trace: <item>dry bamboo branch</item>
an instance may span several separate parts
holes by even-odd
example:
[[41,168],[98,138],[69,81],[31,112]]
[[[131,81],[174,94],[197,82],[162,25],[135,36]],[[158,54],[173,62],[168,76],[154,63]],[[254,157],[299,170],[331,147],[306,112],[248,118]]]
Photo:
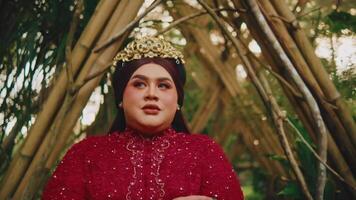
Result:
[[65,50],[66,62],[66,68],[65,68],[68,79],[68,88],[70,88],[73,86],[74,74],[72,68],[72,45],[75,33],[80,20],[80,15],[82,12],[84,7],[83,2],[82,0],[79,0],[77,3],[74,13],[72,22],[71,23],[67,38]]
[[73,84],[73,87],[71,88],[72,92],[71,90],[72,93],[76,93],[87,83],[93,79],[101,75],[106,72],[110,69],[111,66],[112,68],[112,63],[109,63],[107,66],[93,73],[88,75],[88,77],[87,77],[83,80],[77,83]]
[[253,59],[254,59],[265,69],[269,72],[276,78],[291,91],[293,95],[294,95],[300,99],[303,99],[303,97],[301,93],[300,93],[290,84],[284,78],[274,71],[269,67],[266,66],[259,58],[254,55],[240,39],[241,43],[246,47],[244,48],[248,50],[248,55],[251,55]]
[[[342,126],[337,128],[344,128],[346,132],[334,133],[333,136],[339,140],[348,150],[345,152],[351,152],[344,156],[350,159],[354,159],[356,142],[356,125],[349,110],[342,99],[340,94],[333,83],[330,79],[330,77],[324,68],[319,58],[315,54],[314,50],[308,38],[302,29],[297,25],[298,29],[290,30],[294,40],[301,52],[311,71],[319,85],[327,100],[329,102],[333,104],[337,107],[337,112],[335,113],[339,119],[332,117],[337,125],[338,121],[340,121]],[[290,21],[297,21],[293,13],[290,12],[286,3],[274,0],[271,1],[275,8],[278,13],[286,18]],[[349,164],[353,166],[352,162]],[[312,37],[315,38],[316,36]]]
[[302,13],[297,16],[297,18],[300,18],[310,14],[314,12],[319,11],[320,12],[322,8],[322,6],[321,8],[320,6],[316,8],[309,11],[305,13]]
[[[347,181],[355,186],[356,185],[351,171],[339,149],[336,145],[330,133],[328,133],[328,152],[330,155],[330,157],[334,163],[337,170]],[[283,90],[284,89],[288,98],[291,102],[301,120],[312,137],[316,140],[314,136],[316,136],[315,132],[316,130],[312,127],[313,121],[309,113],[309,109],[304,106],[304,102],[298,101],[288,92],[284,86]],[[259,43],[264,45],[261,46],[266,57],[272,66],[275,66],[281,68],[280,62],[273,61],[270,54],[266,51],[270,51],[266,47],[270,46],[268,42],[262,34],[256,34],[262,32],[256,25],[255,21],[251,17],[253,16],[245,16],[248,23],[249,28],[251,32]],[[298,47],[302,49],[303,54],[314,57],[314,60],[318,60],[314,53],[314,51],[308,40],[303,40],[305,41],[300,42],[301,46]],[[292,13],[288,10],[288,6],[286,4],[282,5],[280,0],[276,1],[273,1],[275,8],[287,18],[291,21],[290,17],[289,17],[283,12]],[[311,52],[303,48],[305,46],[310,46]],[[321,75],[322,70],[318,69],[318,74],[313,74],[316,76]],[[237,1],[234,1],[236,7],[239,7]],[[302,30],[298,29],[297,32],[299,31],[302,32]],[[310,62],[309,66],[313,66]],[[325,93],[330,91],[328,89]],[[270,13],[274,12],[268,11]],[[328,78],[324,80],[329,80]],[[330,90],[332,91],[332,87]],[[352,192],[356,190],[352,190]]]
[[[250,55],[255,60],[265,69],[267,70],[276,78],[292,92],[292,94],[300,99],[303,99],[303,97],[301,93],[300,93],[290,84],[284,78],[274,71],[259,59],[248,47],[242,40],[240,36],[239,35],[235,36],[240,40],[242,45],[247,51],[246,56]],[[329,104],[330,106],[330,103]]]
[[145,16],[152,10],[162,2],[162,0],[157,0],[151,4],[142,14],[128,24],[116,34],[112,37],[103,43],[104,44],[99,45],[95,48],[94,48],[93,52],[97,53],[98,52],[112,44],[116,41],[128,30],[133,27]]
[[74,82],[74,75],[72,67],[72,46],[75,32],[76,32],[80,19],[80,15],[83,11],[84,7],[83,2],[83,0],[79,0],[77,3],[73,16],[73,19],[69,29],[68,35],[66,43],[65,51],[66,57],[66,72],[68,79],[68,86],[67,86],[69,93],[71,90],[69,89],[73,86]]
[[[299,88],[303,94],[308,105],[312,113],[317,128],[319,133],[318,144],[319,142],[318,151],[320,156],[324,162],[326,162],[327,156],[327,138],[326,127],[320,114],[319,108],[314,98],[309,90],[301,78],[281,46],[277,39],[268,25],[267,21],[262,14],[255,0],[247,0],[247,4],[248,3],[258,23],[266,36],[268,40],[272,45],[274,49],[278,54],[283,62],[288,72],[291,76],[293,80]],[[319,161],[319,174],[317,184],[316,200],[322,200],[323,198],[326,181],[326,169],[324,165]]]
[[[167,27],[156,33],[155,36],[160,35],[166,32],[174,27],[178,26],[180,24],[189,20],[200,16],[209,13],[206,11],[203,11],[196,13],[186,16],[183,17],[177,20],[172,23]],[[245,12],[245,10],[243,9],[237,9],[225,8],[221,8],[219,9],[214,9],[213,8],[214,12],[224,11],[241,12]]]
[[355,187],[350,183],[346,180],[326,163],[324,162],[313,148],[306,140],[302,134],[300,132],[293,124],[289,119],[286,119],[287,123],[294,129],[298,136],[301,140],[311,152],[315,157],[317,159],[334,175],[341,181],[348,185],[348,186],[354,190],[356,190],[356,187]]
[[234,46],[244,65],[245,66],[250,77],[257,90],[261,96],[263,101],[271,106],[265,106],[270,110],[272,110],[271,115],[272,113],[274,123],[275,123],[280,139],[283,148],[295,174],[299,183],[301,186],[303,192],[307,199],[311,200],[313,199],[308,189],[304,178],[298,166],[291,149],[288,142],[283,126],[283,120],[284,116],[280,110],[278,105],[272,95],[266,92],[261,83],[258,79],[251,66],[251,64],[245,55],[247,53],[242,52],[242,48],[240,43],[231,34],[223,24],[218,17],[206,3],[201,0],[197,0],[209,13],[222,30],[228,37],[231,41]]

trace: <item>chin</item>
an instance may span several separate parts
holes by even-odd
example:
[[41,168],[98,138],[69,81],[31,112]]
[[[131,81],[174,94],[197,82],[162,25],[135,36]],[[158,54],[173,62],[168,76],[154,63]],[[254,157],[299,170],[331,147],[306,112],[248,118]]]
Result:
[[145,122],[140,125],[142,129],[146,132],[150,132],[153,133],[161,131],[169,127],[169,125],[165,125],[164,123],[160,122],[146,122],[148,121]]

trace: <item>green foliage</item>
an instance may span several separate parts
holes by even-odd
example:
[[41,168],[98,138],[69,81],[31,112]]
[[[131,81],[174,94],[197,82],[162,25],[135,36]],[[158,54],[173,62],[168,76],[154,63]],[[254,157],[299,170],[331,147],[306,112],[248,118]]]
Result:
[[329,29],[328,30],[333,33],[341,33],[342,30],[347,29],[348,29],[354,33],[356,32],[356,16],[352,15],[349,13],[341,11],[337,11],[335,10],[328,14],[325,19],[325,23],[329,25]]
[[240,175],[248,177],[243,183],[243,186],[242,186],[246,200],[259,200],[266,199],[267,188],[268,188],[267,184],[268,180],[267,179],[268,177],[264,170],[260,168],[254,168],[254,169],[244,172],[245,174],[241,173]]
[[291,167],[289,162],[285,156],[278,155],[274,154],[267,154],[266,157],[272,160],[277,161],[278,161],[288,172]]
[[[316,190],[316,186],[318,175],[318,165],[317,160],[305,143],[296,135],[295,144],[295,150],[300,162],[299,166],[304,176],[309,189],[314,197]],[[302,193],[300,188],[296,181],[292,180],[287,182],[283,189],[277,194],[283,196],[289,199],[297,199],[295,200],[303,199]],[[313,147],[314,145],[309,135],[302,125],[300,121],[293,117],[288,116],[288,120],[290,120],[293,125],[297,130],[303,137],[308,144]],[[332,178],[328,177],[328,178],[324,193],[325,199],[334,199],[334,196],[336,189],[333,184]]]
[[335,72],[332,73],[332,78],[335,85],[337,89],[345,99],[347,99],[356,100],[356,72],[354,68],[350,67],[350,68],[344,71],[339,75]]
[[[194,114],[198,109],[202,98],[204,94],[194,81],[192,76],[189,74],[187,74],[187,78],[184,90],[185,90],[185,95],[183,109],[184,116],[185,116],[187,121],[192,121]],[[191,64],[197,67],[200,65],[200,64],[197,59],[192,58],[193,63]]]
[[236,144],[237,138],[236,134],[229,134],[224,143],[223,148],[225,151],[226,152],[231,152],[231,149],[232,151],[234,145]]
[[211,21],[210,21],[207,26],[207,29],[210,31],[214,29],[214,23]]
[[278,195],[283,196],[288,198],[297,199],[295,200],[303,199],[301,190],[300,189],[297,183],[293,181],[289,181],[286,186],[278,193]]

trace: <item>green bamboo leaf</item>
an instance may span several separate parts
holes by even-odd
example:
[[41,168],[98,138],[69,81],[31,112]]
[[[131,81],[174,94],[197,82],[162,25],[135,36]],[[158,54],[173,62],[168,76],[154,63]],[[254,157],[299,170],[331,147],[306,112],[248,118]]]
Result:
[[283,196],[288,198],[297,199],[302,199],[302,195],[301,197],[302,192],[299,188],[298,184],[295,182],[289,182],[279,193],[278,191],[278,195]]

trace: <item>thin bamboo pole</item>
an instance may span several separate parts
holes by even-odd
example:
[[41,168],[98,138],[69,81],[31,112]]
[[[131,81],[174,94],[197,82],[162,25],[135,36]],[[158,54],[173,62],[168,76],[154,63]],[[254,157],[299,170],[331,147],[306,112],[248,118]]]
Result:
[[[234,115],[229,117],[235,118],[239,118],[242,116],[247,119],[243,120],[248,124],[248,126],[252,127],[253,132],[250,134],[253,134],[255,139],[251,143],[254,149],[259,149],[258,157],[264,157],[268,154],[272,155],[273,154],[278,155],[282,154],[283,151],[279,144],[274,136],[273,132],[266,121],[261,121],[261,119],[256,117],[252,118],[247,116],[251,115],[250,112],[251,111],[255,112],[252,114],[260,116],[261,112],[253,102],[248,103],[243,99],[249,95],[246,94],[251,94],[251,92],[247,92],[241,87],[239,93],[236,97],[229,97],[229,99],[235,99],[239,103],[235,103],[240,107],[236,108],[239,112],[234,114]],[[266,158],[265,157],[264,165],[268,165],[270,170],[274,170],[272,174],[279,174],[286,177],[288,176],[284,170],[280,163],[275,162]],[[205,61],[207,60],[203,54],[196,53],[200,59],[200,60]],[[258,141],[258,145],[252,144],[256,141]],[[227,94],[232,95],[226,90]],[[225,97],[221,94],[221,98]],[[213,76],[211,73],[209,76]],[[221,134],[218,135],[221,137]]]
[[215,87],[211,93],[209,89],[206,92],[205,98],[209,100],[205,103],[201,104],[201,105],[198,109],[198,110],[194,115],[193,119],[191,123],[192,133],[197,133],[201,132],[206,125],[210,117],[216,109],[217,103],[219,99],[219,95],[222,88],[221,87],[217,87],[216,89]]
[[[226,28],[223,24],[219,18],[205,2],[198,0],[198,1],[209,13],[222,30],[228,37],[233,44],[244,65],[245,66],[250,77],[255,86],[258,91],[264,102],[269,103],[271,107],[273,119],[280,137],[281,137],[281,143],[288,159],[290,162],[293,170],[301,187],[304,194],[307,199],[313,199],[309,191],[303,176],[298,166],[285,135],[283,125],[283,116],[280,111],[273,97],[273,96],[267,94],[264,90],[261,84],[255,75],[253,71],[250,63],[246,57],[246,53],[242,49],[241,45],[231,34]],[[293,74],[295,75],[294,68],[290,69]],[[304,95],[308,95],[307,91],[305,91]],[[316,110],[318,108],[312,107]]]
[[[336,144],[328,131],[328,152],[333,163],[338,171],[351,186],[353,188],[355,188],[356,184],[350,169],[344,159],[342,154],[336,145]],[[308,108],[300,101],[298,101],[292,93],[282,85],[282,87],[286,95],[302,123],[314,141],[316,141],[316,135],[315,130],[311,126],[312,122],[312,118],[308,112]],[[263,51],[268,59],[266,60],[273,66],[278,66],[277,62],[274,62],[272,57],[268,54],[266,54],[267,50],[263,50]],[[258,39],[258,35],[253,36],[259,41],[259,44],[263,44],[263,40]],[[258,31],[256,26],[255,28],[250,28],[251,32]],[[261,48],[264,49],[266,45],[261,45]],[[251,23],[248,24],[251,25]],[[352,188],[351,191],[352,194]]]
[[113,91],[109,89],[108,93],[105,93],[103,102],[100,107],[97,115],[95,120],[85,131],[86,135],[98,135],[107,134],[110,130],[110,128],[114,120],[117,112],[112,109],[116,107]]
[[[277,39],[268,25],[258,6],[256,1],[252,0],[246,0],[253,13],[257,21],[263,30],[268,40],[272,45],[275,51],[277,51],[281,59],[284,63],[287,71],[292,76],[293,80],[301,91],[308,105],[312,112],[312,115],[315,121],[315,124],[318,130],[319,135],[318,144],[318,152],[323,161],[326,162],[327,156],[327,130],[323,120],[320,113],[320,110],[317,103],[309,90],[297,72],[292,63],[285,53]],[[321,200],[323,199],[324,192],[326,181],[326,168],[320,161],[319,166],[319,174],[318,178],[317,185],[316,199]]]
[[[282,46],[284,44],[285,50],[289,55],[289,56],[294,63],[296,68],[308,86],[318,102],[321,112],[322,116],[325,121],[328,128],[332,135],[335,139],[338,144],[340,149],[345,155],[346,160],[350,166],[356,166],[356,161],[353,155],[356,155],[356,148],[352,144],[352,142],[349,138],[344,126],[329,103],[326,103],[325,97],[321,89],[308,65],[305,61],[301,52],[298,48],[282,21],[278,18],[270,18],[269,23],[270,21],[271,27],[279,38],[280,38]],[[260,4],[268,17],[268,14],[277,15],[275,10],[269,1],[263,0],[259,0]]]
[[[284,22],[289,22],[292,27],[290,30],[294,39],[298,46],[302,51],[300,51],[308,63],[306,68],[310,69],[326,96],[330,100],[338,101],[339,107],[345,106],[341,98],[338,98],[338,93],[321,64],[320,60],[315,55],[310,43],[307,39],[295,18],[288,9],[282,10],[288,7],[282,2],[273,1],[276,9],[281,13],[285,13],[282,17]],[[349,111],[343,112],[336,112],[329,106],[325,104],[323,98],[318,96],[321,108],[323,109],[323,116],[326,121],[328,126],[340,149],[343,153],[346,160],[353,169],[356,164],[354,157],[356,153],[352,138],[356,135],[354,134],[350,137],[351,130],[353,126]],[[270,1],[260,1],[267,13],[278,16],[272,5],[270,5]],[[280,18],[274,18],[270,20],[272,24],[283,24]],[[274,29],[277,32],[287,28],[280,26]],[[346,108],[337,108],[341,110],[348,110]],[[290,14],[289,17],[286,13]],[[288,19],[284,17],[288,17]]]
[[[210,65],[213,69],[219,76],[223,82],[228,91],[234,96],[238,93],[239,89],[236,78],[234,77],[235,71],[230,67],[226,67],[220,59],[220,55],[216,54],[216,47],[211,42],[209,37],[207,37],[208,33],[204,30],[196,28],[190,27],[184,28],[186,27],[181,27],[183,34],[187,35],[191,32],[195,42],[197,42],[200,47],[200,53],[206,55],[207,62],[212,63]],[[175,6],[175,10],[170,10],[171,15],[176,19],[180,16],[186,16],[191,14],[197,12],[197,10],[185,4],[180,4]],[[201,25],[208,24],[209,21],[203,20],[205,19],[201,17],[190,20],[193,22]],[[187,31],[188,33],[183,33]]]
[[[61,108],[68,111],[63,119],[63,123],[59,123],[59,128],[55,131],[61,130],[61,137],[56,140],[56,133],[49,133],[48,138],[49,144],[56,141],[54,148],[54,150],[49,158],[53,158],[54,153],[58,154],[69,136],[72,132],[72,129],[80,115],[82,110],[94,89],[100,82],[102,75],[101,75],[88,82],[80,89],[73,102],[66,108]],[[125,13],[125,17],[120,17],[119,19],[112,17],[100,38],[99,41],[104,40],[120,30],[134,18],[143,2],[141,1],[128,2],[122,1],[118,6],[113,16],[117,13]],[[85,80],[86,76],[90,76],[90,74],[103,68],[110,64],[114,56],[122,44],[124,37],[121,41],[117,41],[116,46],[112,45],[104,50],[99,54],[91,54],[88,59],[76,80],[76,84]],[[50,151],[44,143],[40,148],[41,151],[37,152],[34,160],[31,164],[20,184],[14,196],[15,199],[31,195],[31,193],[35,188],[28,184],[36,180],[37,173],[42,173],[39,169],[43,169],[47,157],[45,157],[47,151]],[[122,11],[124,10],[130,10],[129,14]],[[28,190],[28,186],[33,189]],[[48,160],[46,165],[48,167]]]
[[[251,16],[244,15],[244,19],[247,23],[250,32],[256,40],[262,49],[262,52],[266,60],[275,71],[282,75],[286,76],[285,80],[290,80],[290,77],[288,77],[288,74],[284,74],[278,69],[283,69],[283,66],[281,66],[281,62],[276,58],[268,48],[270,45],[267,41],[260,37],[259,33],[262,32],[258,26],[256,26],[255,21],[251,20]],[[310,113],[308,108],[303,101],[300,101],[297,96],[291,92],[291,90],[287,89],[283,83],[282,87],[287,97],[302,123],[313,140],[316,141],[315,135],[316,137],[315,129],[311,125],[313,121]],[[356,184],[350,169],[345,161],[343,156],[330,134],[328,132],[328,151],[332,161],[334,164],[337,170],[345,179],[349,183],[355,188]],[[237,3],[235,6],[239,6]]]
[[[236,166],[238,170],[236,171],[239,171],[239,169],[244,169],[241,167],[243,167],[241,163],[240,166],[237,162],[235,165],[234,160],[237,158],[241,157],[241,155],[245,152],[247,152],[247,148],[245,144],[244,144],[242,140],[239,136],[240,135],[236,134],[237,139],[236,140],[232,147],[231,152],[228,156],[229,156],[229,158],[233,164],[233,166]],[[251,162],[249,167],[254,168],[257,166],[252,163],[254,162]]]
[[[58,111],[67,89],[67,80],[66,72],[62,71],[51,92],[49,96],[44,104],[42,109],[37,116],[36,121],[32,126],[28,133],[24,143],[15,155],[0,185],[0,199],[6,199],[13,193],[18,182],[25,172],[35,153],[54,117]],[[112,8],[120,1],[104,0],[99,3],[92,17],[88,23],[87,27],[83,32],[79,40],[72,53],[74,59],[72,61],[72,71],[75,75],[79,70],[82,63],[94,41],[100,33],[100,30],[111,15],[114,9]]]
[[282,2],[278,0],[272,0],[271,2],[278,13],[289,22],[294,25],[294,29],[291,29],[290,31],[296,43],[301,50],[301,52],[312,72],[319,84],[329,102],[334,102],[334,104],[338,110],[337,114],[344,126],[352,142],[354,147],[356,146],[356,126],[354,121],[349,110],[345,104],[335,86],[330,79],[328,75],[319,58],[315,54],[314,49],[311,44],[309,40],[304,32],[297,23],[296,17],[294,15],[288,8],[285,2]]
[[[220,60],[218,59],[209,59],[209,54],[198,51],[199,52],[193,54],[198,56],[203,63],[207,66],[211,66],[215,64]],[[197,37],[197,32],[200,30],[195,30],[195,33],[192,29],[194,28],[184,27],[182,27],[181,30],[187,39],[188,38],[193,38],[190,40],[196,40],[196,38],[207,37],[207,34],[201,34],[201,37]],[[280,165],[280,164],[264,158],[264,165],[268,165],[271,166],[270,169],[274,169],[272,174],[277,173],[284,175],[285,173],[283,169]],[[203,40],[198,40],[198,44],[200,47],[200,49],[210,49],[214,47],[210,46],[206,46],[207,43],[211,43],[206,40],[208,42],[200,42]],[[238,90],[238,96],[242,96],[247,95],[247,92],[243,92],[243,88],[237,86]],[[183,5],[179,5],[178,8],[178,13],[182,10],[188,11],[189,9],[190,8]],[[268,148],[276,146],[274,145],[266,144],[264,141],[262,145],[263,147],[264,148]],[[272,154],[276,152],[269,150],[268,151],[264,151],[264,152],[268,152]],[[234,69],[229,66],[225,65],[225,62],[224,64],[224,68],[229,68]],[[177,14],[173,14],[174,18],[177,18]],[[202,21],[197,22],[195,23],[203,24],[202,19]],[[255,128],[256,133],[263,129],[258,129],[257,131]],[[258,157],[263,157],[265,153],[262,154]],[[216,55],[211,57],[217,57],[218,58],[220,56]],[[251,126],[255,127],[258,125],[254,124]],[[232,78],[236,80],[236,76]],[[213,68],[213,71],[217,70]],[[231,91],[229,91],[229,92],[231,96]],[[205,21],[204,23],[208,23]],[[206,76],[210,76],[212,75],[208,75]],[[188,13],[183,13],[186,14]]]
[[[197,41],[199,46],[202,47],[199,49],[213,49],[214,47],[212,46],[206,45],[210,43],[209,38],[208,38],[206,33],[201,32],[201,36],[197,36],[201,30],[199,29],[182,27],[182,31],[185,36],[189,38],[190,38],[189,34],[191,34],[187,32],[191,32],[192,37]],[[214,52],[210,54],[205,51],[203,52],[199,52],[194,55],[196,55],[201,58],[200,60],[205,63],[206,63],[206,66],[213,66],[218,64],[220,60],[218,55],[214,55]],[[186,11],[181,13],[186,15],[189,14],[188,10],[192,10],[188,7],[183,5],[179,5],[178,8],[178,12],[179,12],[183,10]],[[238,95],[236,96],[241,96],[246,95],[249,93],[243,91],[243,88],[242,88],[238,85],[234,87],[238,88]],[[264,144],[268,144],[266,146],[272,147],[276,147],[276,145],[272,143],[271,142],[270,137],[266,137],[266,140],[267,141],[262,143]],[[201,24],[208,23],[208,21],[204,20],[204,17],[200,17],[199,21],[195,20],[194,19],[195,23]],[[225,62],[223,66],[218,68],[221,70],[227,68],[234,69],[230,66],[225,64],[229,62]],[[276,153],[276,150],[269,150],[270,154]],[[230,76],[233,75],[233,79],[235,79],[236,85],[237,83],[236,78],[234,74],[230,74]],[[281,167],[279,171],[279,172],[283,174],[283,170]],[[173,15],[176,19],[178,17],[173,14]],[[256,127],[256,124],[251,125],[255,127]],[[204,38],[205,37],[208,39],[204,40]],[[263,142],[265,140],[265,139],[262,138]],[[212,59],[211,57],[215,58],[217,59]],[[256,132],[260,132],[261,129]],[[261,137],[259,134],[256,134],[260,136],[257,137]],[[212,68],[215,70],[217,69]],[[201,42],[204,41],[206,42]],[[272,144],[274,145],[269,145]]]
[[253,156],[254,159],[266,170],[268,174],[273,175],[277,175],[275,174],[282,175],[283,177],[284,171],[280,164],[276,162],[273,162],[266,157],[265,153],[270,151],[268,150],[268,146],[263,145],[265,144],[257,143],[257,142],[259,138],[256,135],[254,129],[253,131],[249,125],[248,127],[246,122],[236,118],[236,121],[234,122],[238,128],[239,135],[243,136],[242,137],[243,142],[246,146],[249,151]]

